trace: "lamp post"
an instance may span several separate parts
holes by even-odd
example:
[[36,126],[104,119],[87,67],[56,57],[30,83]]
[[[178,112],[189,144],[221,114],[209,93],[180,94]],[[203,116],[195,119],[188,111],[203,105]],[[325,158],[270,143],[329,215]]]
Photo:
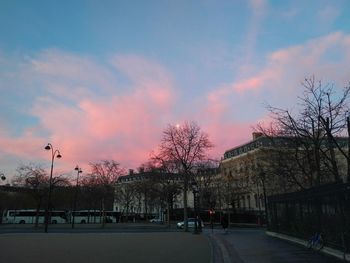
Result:
[[347,167],[347,181],[349,184],[350,180],[350,118],[348,115],[346,118],[347,127],[348,139],[348,146],[347,144],[348,150]]
[[197,200],[199,189],[198,191],[198,186],[196,182],[194,181],[192,181],[191,186],[193,194],[194,202],[194,209],[195,221],[194,234],[199,234],[201,229],[201,223],[199,222],[198,211],[197,212],[198,204],[198,200]]
[[166,182],[166,190],[167,206],[167,220],[166,218],[168,227],[169,228],[171,227],[170,220],[170,203],[172,198],[171,187],[170,189],[171,180],[168,178]]
[[77,165],[74,170],[78,171],[77,172],[76,185],[74,199],[74,204],[72,214],[73,215],[72,220],[72,229],[74,228],[75,220],[75,215],[77,199],[78,194],[79,182],[79,174],[83,172],[81,168]]
[[0,177],[2,181],[5,181],[6,179],[5,175],[2,173],[0,173]]
[[45,148],[45,150],[51,150],[52,155],[51,156],[51,169],[49,181],[49,185],[48,200],[46,209],[45,214],[45,233],[49,232],[48,231],[49,217],[50,204],[51,200],[52,184],[53,166],[54,160],[56,156],[58,159],[62,157],[59,150],[54,150],[52,144],[50,143],[49,142]]

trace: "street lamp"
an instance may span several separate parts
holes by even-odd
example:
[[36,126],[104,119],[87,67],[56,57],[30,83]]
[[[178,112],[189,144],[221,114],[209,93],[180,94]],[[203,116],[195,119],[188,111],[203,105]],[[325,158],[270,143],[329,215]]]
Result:
[[62,157],[59,150],[56,149],[54,152],[53,147],[51,143],[48,143],[46,147],[45,146],[45,150],[51,150],[52,155],[51,156],[51,169],[49,181],[49,188],[48,197],[48,201],[45,213],[45,233],[49,232],[48,231],[49,217],[50,204],[51,200],[52,184],[53,166],[54,160],[56,156],[58,159]]
[[6,179],[5,175],[2,173],[0,173],[0,177],[2,181],[5,181]]
[[82,169],[77,165],[75,168],[75,169],[77,172],[76,185],[74,199],[74,205],[72,215],[73,215],[72,220],[72,230],[74,227],[75,219],[75,215],[77,199],[79,183],[79,174],[82,173]]
[[191,183],[192,193],[193,191],[194,205],[194,209],[195,221],[194,234],[199,234],[201,231],[201,223],[199,221],[198,210],[197,212],[198,206],[198,195],[199,191],[197,183],[193,180]]

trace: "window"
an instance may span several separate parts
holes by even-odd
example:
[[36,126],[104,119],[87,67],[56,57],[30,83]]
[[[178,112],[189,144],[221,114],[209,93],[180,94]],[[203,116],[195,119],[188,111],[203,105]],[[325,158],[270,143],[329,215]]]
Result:
[[242,196],[242,207],[245,208],[246,207],[245,196]]
[[262,194],[260,194],[260,198],[259,198],[261,203],[261,207],[264,207],[265,203],[264,205],[264,199]]

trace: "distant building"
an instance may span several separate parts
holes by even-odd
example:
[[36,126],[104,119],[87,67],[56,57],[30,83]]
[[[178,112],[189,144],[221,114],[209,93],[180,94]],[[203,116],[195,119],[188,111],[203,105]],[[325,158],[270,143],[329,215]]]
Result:
[[[164,213],[166,212],[169,202],[171,210],[183,208],[183,181],[181,176],[177,174],[157,172],[146,172],[142,170],[135,174],[133,170],[130,170],[128,175],[119,177],[115,186],[114,210],[120,212],[125,215],[131,216],[134,215],[142,218],[147,217],[156,217],[164,219]],[[190,191],[188,193],[188,206],[193,208],[193,197]]]

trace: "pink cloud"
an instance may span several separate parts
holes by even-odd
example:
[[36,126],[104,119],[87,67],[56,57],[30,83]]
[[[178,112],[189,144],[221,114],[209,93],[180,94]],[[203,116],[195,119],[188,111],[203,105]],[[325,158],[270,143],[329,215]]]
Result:
[[0,158],[7,154],[26,157],[25,158],[34,160],[39,154],[39,150],[44,148],[45,143],[45,139],[37,137],[33,135],[29,132],[25,132],[21,137],[12,137],[7,134],[2,134],[0,141],[0,146],[2,149],[2,154],[0,151]]
[[[57,170],[71,170],[74,165],[78,164],[88,169],[88,163],[105,159],[114,159],[120,162],[125,167],[135,167],[148,159],[150,153],[159,143],[161,131],[171,119],[171,108],[176,102],[171,75],[164,68],[155,62],[136,56],[118,56],[111,59],[112,64],[116,70],[127,76],[130,81],[127,87],[121,86],[115,78],[110,77],[109,71],[102,65],[88,58],[82,58],[56,51],[46,52],[31,60],[32,67],[27,68],[23,75],[28,77],[28,72],[35,72],[34,80],[49,85],[49,90],[35,100],[32,109],[27,112],[37,118],[39,122],[36,128],[47,133],[47,137],[40,134],[23,134],[18,137],[4,136],[0,141],[0,146],[5,154],[13,155],[29,160],[38,158],[46,164],[48,154],[42,149],[49,141],[61,151],[63,157],[57,164]],[[95,75],[101,72],[107,77],[103,80]],[[105,90],[99,95],[101,89]]]
[[207,124],[203,124],[203,130],[209,134],[210,138],[213,143],[215,147],[211,149],[209,153],[211,157],[215,158],[219,158],[223,157],[224,152],[229,149],[237,146],[251,140],[251,135],[253,131],[252,127],[253,123],[228,122],[224,122],[217,120],[215,121],[211,121]]
[[0,140],[0,162],[4,163],[8,156],[14,156],[18,159],[31,160],[38,160],[43,163],[48,164],[48,153],[42,149],[48,141],[61,150],[63,157],[57,164],[57,171],[71,171],[77,163],[88,172],[88,163],[105,159],[115,159],[125,167],[132,168],[147,160],[150,152],[156,148],[159,143],[162,131],[167,124],[182,120],[196,120],[209,135],[215,145],[211,153],[215,157],[222,156],[224,151],[251,139],[252,126],[266,117],[262,104],[264,97],[270,102],[284,107],[292,105],[299,92],[298,87],[302,79],[313,74],[317,77],[333,81],[341,85],[348,83],[350,74],[348,63],[350,59],[350,36],[339,31],[307,42],[303,44],[278,50],[268,55],[264,67],[229,83],[223,83],[208,93],[191,100],[187,107],[182,104],[175,87],[172,75],[161,65],[155,61],[136,55],[112,56],[107,62],[54,50],[47,51],[28,60],[14,76],[19,75],[33,92],[39,95],[32,102],[26,113],[38,121],[27,127],[24,131],[15,136],[3,130]]
[[[50,131],[53,135],[53,139],[57,140],[62,149],[67,150],[67,159],[70,161],[82,159],[86,162],[90,162],[98,160],[114,158],[125,165],[139,165],[140,159],[147,160],[149,153],[159,142],[159,134],[162,128],[165,124],[162,119],[169,113],[169,108],[173,104],[172,88],[168,82],[164,83],[158,82],[149,81],[152,75],[140,76],[144,80],[135,84],[130,91],[120,95],[112,95],[107,98],[91,98],[83,99],[79,102],[78,107],[70,108],[65,105],[58,105],[47,108],[47,104],[42,104],[39,100],[35,112],[42,122],[43,126],[50,129]],[[162,112],[162,117],[159,116],[159,112]],[[143,74],[139,70],[137,74]],[[144,69],[148,72],[149,68]],[[56,113],[57,109],[60,113]]]

